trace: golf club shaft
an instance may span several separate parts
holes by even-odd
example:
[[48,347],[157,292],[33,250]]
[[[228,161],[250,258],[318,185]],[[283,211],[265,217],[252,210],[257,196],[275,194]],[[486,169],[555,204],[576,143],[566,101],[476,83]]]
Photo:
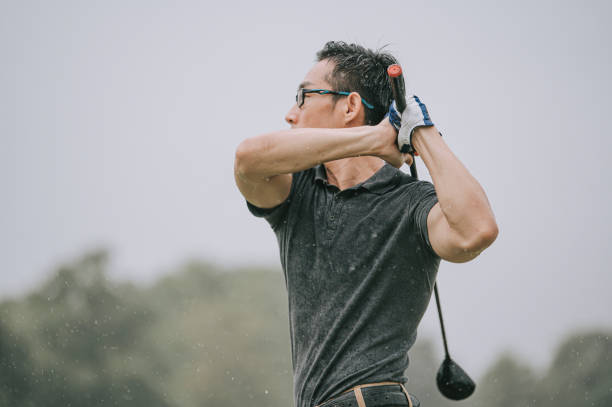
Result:
[[437,282],[435,282],[434,285],[435,300],[436,300],[437,307],[439,318],[441,329],[446,358],[450,358],[448,349],[447,342],[443,320],[438,290]]
[[[406,107],[405,92],[403,85],[401,65],[395,64],[388,67],[387,71],[389,76],[394,100],[395,100],[397,110],[402,113]],[[450,358],[449,354],[440,303],[437,282],[434,282],[434,290],[436,302],[440,322],[446,358]],[[410,167],[411,176],[418,180],[418,177],[415,160],[413,155],[413,161]]]

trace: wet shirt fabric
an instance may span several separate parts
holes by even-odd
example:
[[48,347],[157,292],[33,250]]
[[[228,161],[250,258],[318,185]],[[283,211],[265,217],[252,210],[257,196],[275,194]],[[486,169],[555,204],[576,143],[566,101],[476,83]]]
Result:
[[427,215],[437,200],[433,184],[415,179],[390,165],[386,164],[365,182],[341,191],[327,181],[326,171],[323,165],[294,174],[290,194],[287,200],[275,208],[261,209],[247,202],[250,211],[256,216],[265,218],[276,233],[288,296],[295,407],[312,407],[356,385],[384,381],[406,382],[404,372],[408,365],[408,351],[415,341],[417,326],[425,311],[431,295],[440,260],[430,245],[427,232]]

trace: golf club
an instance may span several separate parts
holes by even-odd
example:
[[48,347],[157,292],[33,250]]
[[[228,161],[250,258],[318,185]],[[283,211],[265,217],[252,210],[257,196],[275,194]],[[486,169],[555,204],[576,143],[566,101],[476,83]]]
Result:
[[[434,290],[442,334],[445,353],[445,358],[437,373],[436,380],[439,391],[446,397],[452,400],[462,400],[470,396],[475,391],[475,384],[463,369],[452,360],[449,354],[440,304],[437,281],[434,284]],[[388,67],[387,72],[389,77],[396,106],[398,112],[403,112],[406,106],[404,83],[401,66],[397,64],[393,64]],[[411,176],[418,180],[418,176],[414,156],[410,168]]]

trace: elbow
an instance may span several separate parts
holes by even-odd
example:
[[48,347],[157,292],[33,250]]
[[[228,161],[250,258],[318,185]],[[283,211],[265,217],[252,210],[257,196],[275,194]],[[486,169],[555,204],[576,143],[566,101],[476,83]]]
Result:
[[492,244],[496,239],[499,233],[499,229],[494,219],[477,228],[476,232],[472,234],[471,238],[466,240],[463,245],[463,251],[466,252],[475,253],[479,254]]
[[235,173],[242,178],[246,176],[253,171],[253,164],[256,160],[252,159],[258,155],[254,147],[254,142],[250,139],[246,139],[239,144],[235,152],[234,169]]
[[482,232],[480,238],[482,250],[488,247],[496,240],[499,233],[499,230],[495,220],[492,220]]

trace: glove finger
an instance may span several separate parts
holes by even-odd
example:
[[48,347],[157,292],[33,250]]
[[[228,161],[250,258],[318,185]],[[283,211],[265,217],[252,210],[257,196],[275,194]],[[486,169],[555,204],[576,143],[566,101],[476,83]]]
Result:
[[397,142],[399,150],[403,153],[411,153],[412,147],[410,143],[411,139],[411,135],[412,129],[405,126],[400,128],[397,138]]
[[408,126],[412,128],[418,126],[425,126],[434,125],[431,119],[427,109],[424,103],[415,95],[412,95],[407,98],[407,107],[401,115],[401,122],[403,126]]

